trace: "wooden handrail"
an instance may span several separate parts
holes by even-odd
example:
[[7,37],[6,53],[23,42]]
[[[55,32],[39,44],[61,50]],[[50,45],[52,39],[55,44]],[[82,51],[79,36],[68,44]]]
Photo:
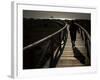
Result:
[[88,34],[87,30],[84,29],[80,24],[76,23],[75,24],[82,29],[85,33],[88,39],[91,41],[91,39],[89,33]]
[[38,44],[46,40],[59,33],[66,28],[68,24],[66,23],[64,27],[50,35],[46,37],[44,37],[44,38],[37,41],[31,44],[29,44],[29,45],[24,47],[23,50],[25,50],[29,48]]

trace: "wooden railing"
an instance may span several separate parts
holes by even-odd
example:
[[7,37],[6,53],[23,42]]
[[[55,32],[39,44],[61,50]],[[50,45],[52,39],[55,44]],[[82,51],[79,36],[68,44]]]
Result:
[[85,42],[85,46],[87,50],[87,55],[89,59],[90,60],[91,53],[90,55],[91,51],[91,37],[87,31],[87,30],[83,28],[80,24],[76,23],[75,23],[79,28],[81,31],[81,36],[82,38]]
[[[63,52],[67,39],[68,34],[67,29],[67,24],[65,24],[65,26],[59,30],[48,36],[43,38],[43,39],[37,41],[29,45],[24,47],[23,50],[23,54],[24,52],[23,57],[24,55],[23,60],[23,68],[25,69],[36,68],[40,68],[45,66],[48,67],[56,67],[58,61]],[[27,54],[30,54],[32,59],[32,60],[31,59],[29,61],[27,61],[28,59],[26,58],[30,55]],[[49,65],[46,64],[48,61]],[[32,61],[34,62],[30,62],[30,61],[31,60],[31,61],[34,60]],[[33,55],[33,58],[32,57]]]

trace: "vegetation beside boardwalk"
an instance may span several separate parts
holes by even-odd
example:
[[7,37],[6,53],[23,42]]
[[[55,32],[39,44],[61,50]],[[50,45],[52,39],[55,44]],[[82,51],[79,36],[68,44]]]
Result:
[[56,20],[42,19],[28,19],[24,18],[23,21],[23,42],[24,42],[23,46],[26,46],[32,43],[45,37],[55,32],[63,27],[64,27],[65,23],[65,21],[60,20]]

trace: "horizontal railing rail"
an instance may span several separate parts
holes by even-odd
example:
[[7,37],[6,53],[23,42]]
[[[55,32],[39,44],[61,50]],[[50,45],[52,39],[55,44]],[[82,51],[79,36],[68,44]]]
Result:
[[68,24],[66,23],[64,27],[59,30],[48,36],[43,38],[43,39],[37,41],[31,44],[29,44],[29,45],[24,47],[23,50],[25,50],[29,48],[38,44],[48,39],[57,34],[66,28]]
[[80,24],[76,23],[75,23],[78,27],[84,31],[88,39],[91,41],[91,38],[89,34],[86,29],[83,28]]

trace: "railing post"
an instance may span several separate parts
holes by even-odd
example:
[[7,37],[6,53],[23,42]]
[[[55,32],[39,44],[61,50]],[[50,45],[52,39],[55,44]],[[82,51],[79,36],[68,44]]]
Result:
[[84,39],[83,34],[84,34],[82,30],[81,31],[81,35],[83,41]]
[[[67,40],[66,34],[68,33],[64,32],[66,30],[64,30],[62,31],[63,35],[61,35],[61,32],[59,36],[60,42],[60,43],[58,51],[55,56],[54,60],[54,64],[56,68],[57,63],[60,58],[60,57],[62,54]],[[63,40],[64,43],[63,44],[61,43]],[[62,36],[62,37],[61,38],[61,36]],[[64,41],[64,39],[65,39],[65,40]]]
[[50,68],[54,67],[54,49],[53,51],[54,41],[52,37],[51,42],[51,46],[50,44],[51,49],[50,60],[49,66]]

